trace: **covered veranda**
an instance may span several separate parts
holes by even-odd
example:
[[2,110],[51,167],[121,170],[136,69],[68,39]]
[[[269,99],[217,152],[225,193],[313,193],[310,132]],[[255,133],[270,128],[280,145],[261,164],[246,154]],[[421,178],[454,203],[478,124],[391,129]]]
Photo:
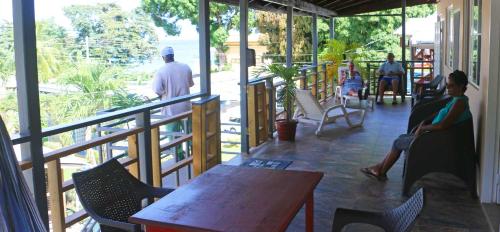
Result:
[[[220,147],[220,129],[213,130],[194,128],[192,133],[181,137],[176,141],[161,145],[158,136],[159,127],[169,122],[195,116],[184,114],[173,118],[157,120],[151,117],[152,110],[181,101],[198,100],[192,112],[202,112],[205,116],[218,111],[218,98],[211,95],[209,56],[208,0],[199,1],[200,22],[201,92],[167,101],[153,103],[98,116],[72,123],[42,130],[40,123],[40,109],[38,103],[38,82],[36,68],[36,57],[34,0],[14,1],[14,25],[16,40],[16,64],[21,127],[21,135],[13,139],[14,144],[22,144],[22,156],[21,167],[28,171],[26,176],[31,183],[38,208],[45,223],[55,231],[62,231],[89,216],[83,211],[68,215],[64,212],[63,193],[74,187],[71,180],[61,180],[61,169],[59,159],[70,154],[112,141],[127,140],[129,153],[122,163],[131,167],[131,171],[145,183],[161,186],[161,177],[193,167],[195,176],[208,169],[211,164],[205,163],[196,168],[199,157],[207,156],[209,152],[196,151],[196,143],[206,146],[203,141]],[[394,207],[405,199],[401,194],[401,161],[391,173],[387,183],[380,183],[366,178],[359,173],[359,168],[377,161],[384,155],[393,138],[406,130],[407,120],[410,110],[409,104],[395,107],[380,106],[368,116],[363,129],[347,130],[341,126],[330,126],[323,137],[314,137],[314,128],[300,125],[297,143],[286,143],[270,140],[249,152],[248,131],[248,113],[247,98],[248,70],[246,30],[241,30],[241,61],[240,66],[242,155],[228,164],[239,164],[244,158],[253,157],[293,160],[289,169],[322,171],[326,174],[317,190],[315,227],[317,231],[329,231],[334,210],[338,207],[379,210]],[[439,177],[440,181],[430,180],[423,183],[433,188],[428,193],[428,205],[416,227],[419,231],[488,231],[489,227],[478,201],[471,198],[461,184],[449,177]],[[402,15],[404,23],[405,6],[434,2],[421,0],[385,1],[383,5],[378,1],[263,1],[236,1],[222,0],[218,2],[239,4],[241,13],[240,28],[247,28],[248,8],[288,13],[287,26],[292,29],[292,14],[310,15],[315,19],[319,17],[331,18],[330,28],[333,39],[334,16],[347,16],[403,6]],[[44,154],[42,150],[42,138],[66,132],[83,127],[131,116],[135,119],[135,128]],[[162,150],[192,140],[195,147],[191,158],[177,162],[174,166],[161,170],[161,158],[154,156]],[[317,29],[313,19],[313,51],[312,76],[317,75],[315,87],[319,94],[319,69],[317,43]],[[287,65],[292,65],[291,30],[287,30]],[[201,117],[198,122],[203,125],[208,124],[220,127],[219,118]],[[299,215],[289,227],[289,231],[301,230],[303,221]],[[323,85],[325,101],[332,93],[328,84],[325,71]],[[219,138],[212,141],[203,136],[212,136],[219,133]],[[355,227],[352,231],[367,231],[372,229]],[[46,196],[48,191],[51,199],[50,208]],[[391,117],[393,124],[381,119]],[[48,186],[45,180],[45,172],[48,177]],[[216,156],[221,151],[215,149]]]

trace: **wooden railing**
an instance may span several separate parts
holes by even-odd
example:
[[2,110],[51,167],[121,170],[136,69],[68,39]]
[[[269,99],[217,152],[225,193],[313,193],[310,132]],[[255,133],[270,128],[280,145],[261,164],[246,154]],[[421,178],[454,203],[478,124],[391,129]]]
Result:
[[[83,210],[68,214],[65,198],[65,194],[75,188],[72,179],[64,176],[65,170],[60,159],[74,154],[107,144],[120,142],[126,144],[126,153],[117,157],[112,155],[107,157],[117,158],[135,177],[145,179],[142,175],[149,171],[152,176],[154,186],[161,187],[163,178],[171,174],[175,174],[176,180],[175,186],[180,186],[180,172],[184,167],[187,171],[185,176],[189,179],[207,170],[211,167],[221,162],[220,145],[220,101],[217,95],[193,102],[193,110],[177,115],[152,122],[147,126],[138,126],[128,129],[117,128],[116,132],[58,149],[44,154],[46,169],[51,228],[55,232],[63,231],[88,217],[87,213]],[[192,118],[193,132],[185,128],[183,132],[175,132],[170,139],[164,139],[170,135],[161,130],[166,124],[182,121],[189,125]],[[173,149],[182,144],[186,145],[183,154],[185,154],[184,159],[179,160],[174,151],[175,162],[167,166],[168,161],[162,161],[163,154],[169,149]],[[19,163],[22,170],[29,170],[33,165],[31,161],[26,160]],[[151,134],[150,144],[141,145],[144,141],[143,135],[146,131],[148,127]],[[151,170],[146,170],[140,162],[151,158]],[[141,146],[150,146],[152,153],[146,154],[141,151]],[[68,132],[61,127],[56,130]],[[127,113],[124,117],[130,117]]]
[[[248,125],[249,143],[250,147],[255,147],[266,142],[268,138],[272,138],[275,131],[275,122],[277,118],[283,117],[284,111],[276,102],[276,94],[285,83],[281,81],[274,81],[275,76],[271,75],[251,80],[247,86],[248,108]],[[335,84],[333,74],[333,65],[328,62],[317,66],[306,66],[301,69],[299,74],[295,79],[298,88],[303,89],[310,89],[313,95],[321,102],[325,102],[334,96]]]

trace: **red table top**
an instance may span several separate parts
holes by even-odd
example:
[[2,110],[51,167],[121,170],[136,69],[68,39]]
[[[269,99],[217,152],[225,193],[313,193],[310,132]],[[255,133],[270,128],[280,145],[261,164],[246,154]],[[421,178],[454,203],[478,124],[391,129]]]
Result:
[[201,231],[237,231],[241,232],[248,231],[284,231],[323,177],[323,173],[317,172],[282,170],[275,170],[223,165],[218,165],[159,200],[130,217],[129,221],[134,223],[180,230]]

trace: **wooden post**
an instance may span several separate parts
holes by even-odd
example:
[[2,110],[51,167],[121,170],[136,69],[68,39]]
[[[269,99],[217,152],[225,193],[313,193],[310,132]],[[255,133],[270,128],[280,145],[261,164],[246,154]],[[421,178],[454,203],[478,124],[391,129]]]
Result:
[[135,135],[128,136],[127,140],[128,144],[128,154],[129,158],[134,159],[136,159],[136,162],[133,164],[129,166],[129,172],[135,177],[139,179],[139,166],[138,151],[137,134],[133,134]]
[[321,99],[325,101],[327,100],[327,82],[328,84],[327,80],[326,69],[326,64],[323,64],[322,67],[321,72],[322,80],[323,80],[321,88]]
[[259,124],[258,109],[258,100],[257,85],[255,84],[249,84],[247,87],[247,99],[248,103],[247,107],[248,117],[248,131],[249,143],[249,147],[256,147],[258,144],[259,139],[258,136],[259,136],[258,129]]
[[249,125],[248,129],[249,137],[249,147],[255,147],[265,142],[267,137],[268,124],[267,120],[266,93],[266,88],[264,82],[257,83],[248,85],[247,89],[248,93],[248,121]]
[[301,69],[301,74],[302,78],[300,80],[300,84],[299,82],[300,88],[300,89],[305,90],[307,89],[307,70],[303,69],[302,71]]
[[193,160],[194,176],[197,176],[221,162],[220,133],[220,100],[218,95],[214,96],[206,97],[196,102],[192,102],[193,138]]
[[64,199],[62,187],[62,171],[61,167],[60,158],[55,160],[47,163],[47,172],[48,190],[50,197],[50,204],[52,227],[53,232],[60,232],[65,231],[65,214]]
[[318,97],[317,92],[318,81],[317,78],[317,73],[312,73],[311,76],[312,83],[311,92],[313,96],[317,98]]
[[160,144],[159,127],[155,127],[151,129],[151,138],[152,154],[151,152],[152,157],[152,161],[153,181],[153,186],[157,187],[161,187],[162,185],[161,170],[161,161]]

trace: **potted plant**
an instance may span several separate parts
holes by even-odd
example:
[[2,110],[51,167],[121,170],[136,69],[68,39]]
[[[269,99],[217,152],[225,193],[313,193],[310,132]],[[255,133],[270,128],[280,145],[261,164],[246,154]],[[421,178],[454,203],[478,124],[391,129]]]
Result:
[[295,95],[296,84],[294,79],[297,75],[299,70],[297,66],[287,67],[280,64],[272,64],[265,67],[265,71],[269,72],[279,77],[283,80],[283,87],[278,91],[277,96],[277,101],[283,105],[285,112],[285,118],[276,120],[276,125],[279,140],[286,141],[295,141],[295,136],[297,121],[292,119],[293,115]]

